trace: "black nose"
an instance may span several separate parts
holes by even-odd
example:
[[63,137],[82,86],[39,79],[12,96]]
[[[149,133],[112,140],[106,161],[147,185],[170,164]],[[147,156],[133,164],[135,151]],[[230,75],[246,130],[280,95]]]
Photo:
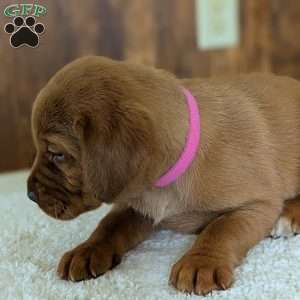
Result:
[[37,202],[37,196],[33,191],[29,191],[28,194],[27,193],[29,199],[35,202]]

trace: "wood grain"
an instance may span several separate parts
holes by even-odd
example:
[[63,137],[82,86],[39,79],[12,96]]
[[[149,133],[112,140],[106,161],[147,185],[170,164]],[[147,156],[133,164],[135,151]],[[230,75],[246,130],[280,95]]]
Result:
[[[0,20],[0,142],[0,171],[29,167],[34,153],[30,130],[30,116],[32,103],[38,92],[51,76],[65,64],[80,56],[89,55],[103,55],[118,59],[122,59],[154,66],[176,73],[180,77],[227,75],[243,72],[258,71],[271,71],[300,78],[300,2],[293,0],[240,0],[240,25],[241,41],[237,47],[229,49],[206,51],[197,48],[196,37],[195,0],[91,0],[87,1],[77,0],[52,0],[50,1],[39,1],[47,6],[48,12],[46,16],[39,19],[46,25],[46,31],[41,38],[39,47],[35,49],[24,47],[15,50],[9,46],[9,36],[2,29],[11,19],[3,16]],[[0,5],[1,13],[11,0],[1,0]]]

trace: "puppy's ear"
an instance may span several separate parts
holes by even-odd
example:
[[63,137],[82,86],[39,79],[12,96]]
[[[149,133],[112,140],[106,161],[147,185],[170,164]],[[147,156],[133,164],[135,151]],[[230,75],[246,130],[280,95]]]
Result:
[[151,155],[154,151],[154,147],[152,123],[146,112],[138,111],[128,107],[126,110],[115,110],[107,114],[91,112],[82,116],[75,121],[74,128],[80,138],[81,154],[81,165],[83,172],[83,180],[90,193],[91,191],[100,201],[110,202],[137,176],[142,176],[147,172],[146,168]]

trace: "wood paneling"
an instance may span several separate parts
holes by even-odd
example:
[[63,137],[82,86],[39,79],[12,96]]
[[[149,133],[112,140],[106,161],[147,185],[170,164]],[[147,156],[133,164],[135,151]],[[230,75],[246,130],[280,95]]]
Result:
[[299,40],[300,32],[300,1],[287,1],[288,3],[278,0],[272,0],[272,26],[269,28],[272,32],[272,70],[277,73],[291,75],[297,78],[300,78],[300,38]]
[[[92,54],[108,56],[117,59],[125,59],[166,69],[181,77],[210,76],[217,74],[232,74],[240,72],[261,71],[271,71],[300,78],[300,2],[293,0],[240,0],[241,30],[241,43],[237,48],[209,51],[201,51],[196,47],[195,4],[193,0],[63,0],[48,1],[35,1],[47,5],[48,14],[39,20],[46,25],[46,33],[42,36],[39,48],[33,49],[25,47],[14,49],[9,46],[9,36],[1,29],[10,19],[6,17],[0,18],[0,156],[0,171],[28,167],[34,152],[30,131],[30,115],[32,102],[40,89],[55,72],[65,64],[80,56]],[[0,11],[13,2],[10,0],[0,0]]]

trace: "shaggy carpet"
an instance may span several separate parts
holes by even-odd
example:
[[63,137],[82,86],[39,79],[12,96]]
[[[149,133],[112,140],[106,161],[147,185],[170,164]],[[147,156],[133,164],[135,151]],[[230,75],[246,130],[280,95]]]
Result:
[[[226,291],[217,291],[212,293],[204,298],[194,295],[185,295],[178,292],[168,285],[169,272],[172,265],[192,243],[195,237],[166,231],[157,233],[123,258],[122,263],[115,269],[96,279],[75,283],[60,280],[56,274],[57,263],[64,252],[75,246],[86,238],[109,208],[105,207],[81,216],[74,220],[66,222],[53,220],[40,211],[37,206],[26,198],[24,181],[14,181],[14,176],[1,178],[0,184],[0,299],[16,300],[20,299],[55,300],[62,299],[67,300],[118,299],[116,300],[153,299],[161,300],[168,299],[196,299],[219,300],[223,299],[238,300],[300,300],[300,235],[287,239],[282,238],[277,240],[267,239],[252,249],[242,265],[236,270],[235,275],[236,280],[232,288]],[[8,190],[7,185],[13,187],[14,191]]]

